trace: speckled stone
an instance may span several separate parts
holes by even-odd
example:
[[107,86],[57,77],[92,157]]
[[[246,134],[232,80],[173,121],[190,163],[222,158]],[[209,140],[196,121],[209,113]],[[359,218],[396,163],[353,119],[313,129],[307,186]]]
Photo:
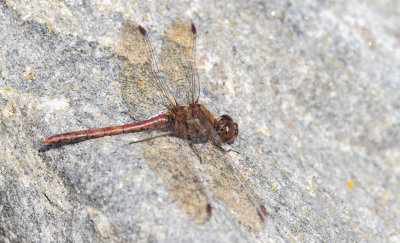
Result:
[[[30,1],[8,0],[0,3],[0,242],[128,242],[141,241],[160,242],[244,242],[249,241],[270,242],[400,242],[400,108],[400,4],[396,1],[222,1],[82,1]],[[240,131],[237,141],[225,148],[236,150],[219,157],[215,155],[215,148],[208,143],[195,146],[209,160],[201,164],[187,142],[175,137],[161,137],[137,143],[131,143],[155,136],[160,132],[127,134],[43,149],[40,144],[45,137],[71,131],[133,122],[122,97],[119,76],[121,65],[117,50],[121,25],[129,21],[139,23],[147,29],[157,55],[165,32],[176,17],[191,20],[198,26],[197,59],[202,88],[201,102],[216,114],[229,114],[238,122]],[[212,216],[205,222],[197,221],[186,211],[182,201],[170,190],[171,182],[164,176],[177,157],[195,172],[204,187],[204,194],[212,206]],[[257,230],[253,229],[252,205],[243,203],[243,195],[250,195],[255,205],[264,205],[268,215]],[[222,178],[228,178],[220,189],[218,185]]]

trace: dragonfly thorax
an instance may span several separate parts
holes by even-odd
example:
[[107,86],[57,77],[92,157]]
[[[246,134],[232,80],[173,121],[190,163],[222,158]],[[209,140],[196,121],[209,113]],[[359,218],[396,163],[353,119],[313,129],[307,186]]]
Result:
[[192,103],[188,106],[181,106],[177,105],[169,109],[169,115],[170,128],[180,137],[197,140],[198,139],[207,139],[219,146],[223,143],[230,143],[234,141],[238,134],[238,125],[233,121],[231,117],[227,115],[223,115],[218,119],[206,108],[202,105],[197,103]]

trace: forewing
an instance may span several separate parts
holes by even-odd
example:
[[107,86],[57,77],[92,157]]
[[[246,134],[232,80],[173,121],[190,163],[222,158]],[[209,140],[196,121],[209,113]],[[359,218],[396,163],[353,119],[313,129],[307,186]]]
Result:
[[121,67],[119,75],[119,79],[121,83],[122,95],[130,113],[135,120],[142,120],[157,114],[161,111],[165,110],[165,106],[169,104],[167,97],[163,94],[163,90],[161,79],[158,71],[154,65],[154,58],[151,47],[144,30],[134,23],[124,23],[121,27],[119,35],[119,42],[116,51],[120,55]]
[[167,79],[168,85],[171,89],[179,105],[184,105],[197,100],[199,93],[199,85],[197,71],[195,63],[195,59],[196,30],[193,24],[187,21],[181,20],[175,20],[166,32],[161,51],[161,59],[164,70],[169,78]]

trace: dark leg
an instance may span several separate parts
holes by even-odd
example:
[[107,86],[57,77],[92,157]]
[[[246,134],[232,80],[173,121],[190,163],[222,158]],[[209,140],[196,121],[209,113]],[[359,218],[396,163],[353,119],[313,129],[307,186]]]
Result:
[[170,136],[174,134],[172,132],[168,132],[168,133],[163,134],[148,138],[136,141],[131,142],[128,144],[131,144],[143,142],[152,140],[156,138],[167,136]]
[[234,152],[238,154],[241,154],[237,151],[232,149],[230,149],[226,151],[227,153],[230,152]]
[[238,153],[236,154],[240,154],[240,153],[232,149],[225,150],[222,146],[215,143],[213,143],[214,145],[215,146],[222,152],[225,154],[232,151],[233,152]]
[[193,151],[199,159],[200,161],[200,163],[202,163],[202,159],[198,153],[198,152],[193,145],[193,143],[190,139],[189,142],[189,144]]

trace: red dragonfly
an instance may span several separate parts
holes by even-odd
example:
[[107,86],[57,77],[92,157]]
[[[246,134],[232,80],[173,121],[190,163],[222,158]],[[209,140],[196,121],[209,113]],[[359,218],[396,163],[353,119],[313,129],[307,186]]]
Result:
[[[233,142],[238,135],[238,125],[227,115],[216,118],[209,110],[199,103],[200,89],[200,84],[196,66],[196,30],[195,25],[185,21],[175,21],[166,33],[160,54],[162,65],[158,65],[146,31],[143,27],[130,23],[123,24],[119,34],[119,42],[116,51],[121,59],[121,71],[118,77],[122,84],[122,96],[132,117],[142,121],[124,125],[66,133],[50,137],[43,141],[42,145],[50,145],[70,143],[106,136],[136,131],[153,130],[165,130],[189,141],[209,141],[222,150],[222,144]],[[166,187],[172,194],[181,208],[195,219],[199,223],[204,223],[212,213],[212,208],[205,189],[202,184],[205,180],[215,194],[237,213],[238,221],[252,228],[261,228],[260,223],[267,214],[264,206],[257,204],[256,195],[234,174],[230,165],[224,165],[226,159],[207,159],[216,150],[202,155],[207,161],[204,167],[199,167],[205,173],[200,177],[185,160],[184,156],[178,156],[174,159],[168,158],[162,161],[157,158],[153,158],[153,152],[147,155],[149,166],[164,180]],[[164,108],[167,112],[146,120],[149,113],[158,112]],[[158,93],[157,98],[153,98],[153,93]],[[177,146],[171,146],[172,151]]]
[[[229,115],[223,115],[217,119],[209,110],[199,103],[200,85],[196,65],[196,29],[194,24],[182,22],[176,22],[172,33],[167,33],[161,51],[162,71],[159,67],[146,31],[142,26],[136,26],[131,24],[122,26],[122,39],[126,41],[120,45],[117,51],[123,55],[125,59],[122,63],[122,70],[126,70],[121,74],[122,86],[122,94],[129,111],[133,116],[142,118],[149,112],[164,106],[167,110],[166,114],[161,114],[146,120],[129,124],[66,133],[53,136],[42,141],[42,145],[51,145],[69,143],[107,136],[137,131],[162,129],[171,131],[177,136],[192,141],[197,140],[210,141],[220,149],[223,143],[232,143],[238,135],[238,126]],[[150,95],[157,91],[160,99],[155,102]]]

